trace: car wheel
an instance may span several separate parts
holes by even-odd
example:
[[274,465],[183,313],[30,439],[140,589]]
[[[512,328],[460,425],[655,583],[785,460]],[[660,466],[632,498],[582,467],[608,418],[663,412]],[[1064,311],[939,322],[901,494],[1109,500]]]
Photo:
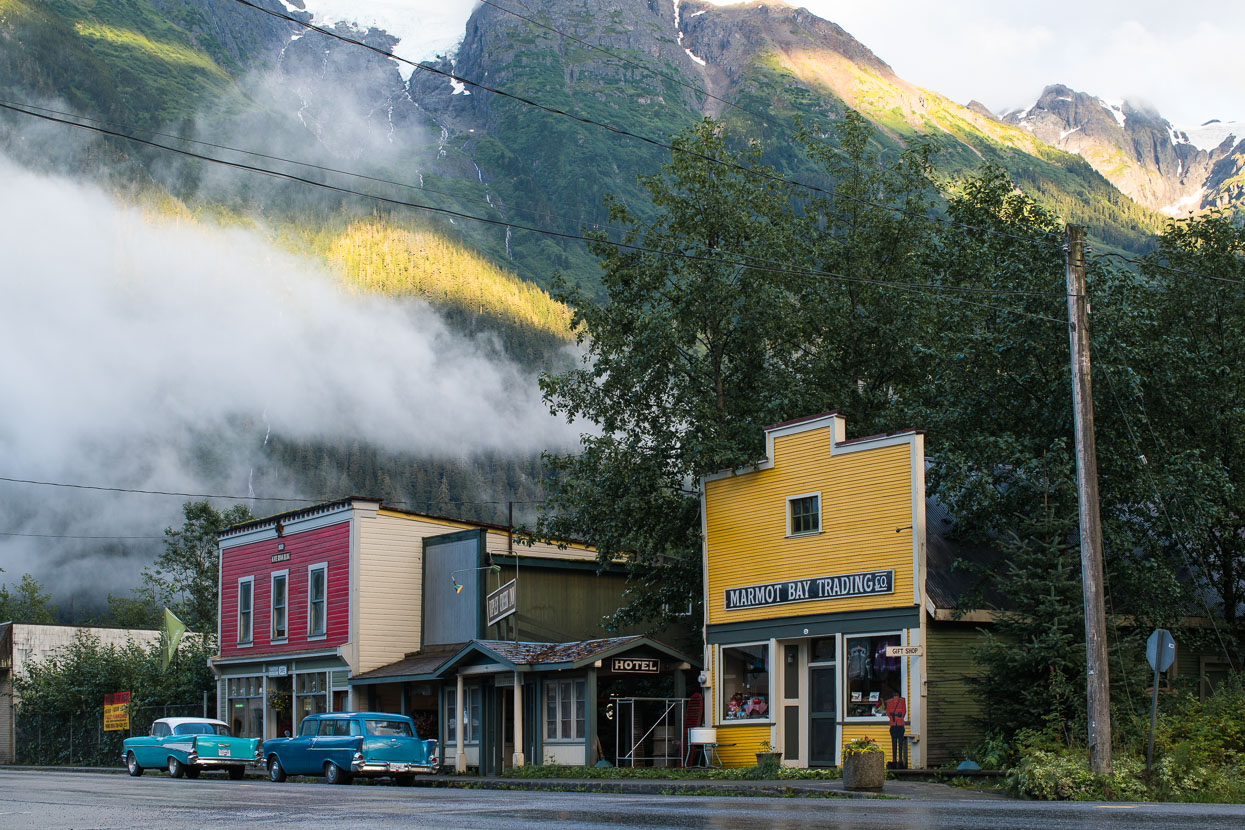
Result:
[[186,768],[184,764],[176,758],[170,756],[168,760],[168,766],[167,768],[170,776],[174,778],[181,778],[185,776]]
[[277,783],[285,781],[287,776],[285,771],[278,757],[274,755],[268,760],[268,776],[271,781]]
[[190,779],[196,779],[200,776],[201,768],[197,766],[187,766],[185,770],[185,776]]
[[415,775],[411,774],[400,774],[394,776],[395,783],[400,786],[412,786],[415,781]]
[[245,768],[238,766],[230,766],[228,769],[228,775],[231,780],[239,780],[243,778],[245,774]]
[[135,777],[142,775],[144,771],[143,767],[137,763],[134,753],[132,751],[127,753],[125,761],[128,774]]
[[324,775],[327,783],[335,785],[342,784],[348,784],[351,780],[351,775],[340,767],[331,762],[325,762]]

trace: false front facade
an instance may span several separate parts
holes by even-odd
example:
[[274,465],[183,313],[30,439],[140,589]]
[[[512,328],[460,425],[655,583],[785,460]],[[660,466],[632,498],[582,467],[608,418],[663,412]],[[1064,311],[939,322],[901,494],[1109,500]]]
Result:
[[753,763],[754,753],[770,747],[783,753],[783,764],[805,767],[839,765],[846,741],[871,736],[891,752],[885,704],[897,694],[905,699],[911,765],[922,766],[921,743],[925,720],[923,638],[925,512],[923,434],[913,431],[846,441],[843,416],[830,413],[766,428],[767,458],[749,468],[707,476],[702,483],[704,528],[706,724],[716,728],[717,751],[728,767]]

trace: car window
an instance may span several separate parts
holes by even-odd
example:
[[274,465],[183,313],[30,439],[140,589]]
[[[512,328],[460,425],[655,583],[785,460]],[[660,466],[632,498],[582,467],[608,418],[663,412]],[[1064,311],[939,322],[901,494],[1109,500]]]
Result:
[[153,724],[152,735],[156,737],[164,737],[170,735],[170,729],[167,723],[159,722]]
[[310,736],[315,735],[318,721],[310,718],[303,721],[299,732],[300,736]]
[[186,723],[180,724],[174,728],[173,734],[182,735],[192,735],[196,734],[217,735],[229,737],[231,734],[229,728],[222,724],[202,723]]
[[334,718],[335,719],[325,719],[321,720],[318,732],[319,736],[331,736],[336,735],[349,734],[341,728],[347,723],[343,720]]
[[365,721],[367,734],[371,736],[412,736],[412,730],[410,724],[404,721],[394,720],[369,720]]

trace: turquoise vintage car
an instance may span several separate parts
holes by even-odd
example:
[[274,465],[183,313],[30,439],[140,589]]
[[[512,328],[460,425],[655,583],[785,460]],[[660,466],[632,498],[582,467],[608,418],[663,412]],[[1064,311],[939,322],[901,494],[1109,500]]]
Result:
[[166,768],[172,777],[197,778],[203,770],[225,770],[232,780],[243,778],[248,766],[257,766],[263,763],[260,739],[234,738],[228,725],[221,721],[212,719],[179,717],[158,719],[152,724],[150,735],[127,738],[123,743],[123,759],[130,776],[140,776],[147,768]]
[[313,714],[303,719],[297,736],[265,740],[263,751],[270,781],[283,782],[288,775],[323,775],[329,784],[347,784],[356,775],[368,777],[390,777],[398,784],[410,785],[417,773],[436,773],[438,766],[438,740],[420,740],[411,718],[403,715],[365,712]]

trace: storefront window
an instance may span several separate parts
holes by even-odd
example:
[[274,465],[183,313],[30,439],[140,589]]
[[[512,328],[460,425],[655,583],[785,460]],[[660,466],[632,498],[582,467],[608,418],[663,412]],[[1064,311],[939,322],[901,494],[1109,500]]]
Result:
[[723,708],[722,717],[726,720],[749,719],[766,719],[770,718],[769,705],[769,650],[766,644],[722,648],[720,670]]
[[849,637],[845,639],[847,693],[846,698],[846,717],[873,717],[877,708],[896,690],[902,691],[901,658],[886,656],[886,646],[900,646],[900,635]]
[[297,674],[295,684],[295,707],[296,719],[301,720],[309,715],[327,712],[327,673],[323,672]]
[[228,721],[235,736],[242,737],[258,738],[263,736],[263,699],[262,694],[263,686],[261,677],[228,678],[226,685],[226,694]]
[[585,733],[586,695],[586,685],[584,680],[560,680],[547,682],[545,686],[546,706],[545,735],[547,741],[574,741],[583,740]]

